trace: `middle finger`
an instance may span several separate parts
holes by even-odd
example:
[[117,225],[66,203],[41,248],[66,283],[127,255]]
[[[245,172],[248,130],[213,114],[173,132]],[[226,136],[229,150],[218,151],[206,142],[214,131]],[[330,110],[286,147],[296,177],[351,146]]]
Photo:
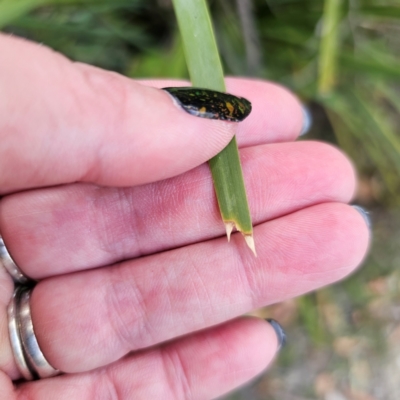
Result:
[[[8,196],[2,199],[0,211],[0,230],[12,256],[20,267],[28,276],[38,279],[65,273],[108,265],[119,261],[166,250],[221,236],[225,232],[215,200],[211,179],[207,166],[202,166],[185,174],[168,180],[134,188],[102,188],[92,185],[77,184],[48,189],[37,190]],[[352,166],[339,151],[322,143],[310,142],[272,144],[242,149],[241,154],[250,207],[254,225],[315,204],[329,201],[348,202],[353,194],[355,182]]]

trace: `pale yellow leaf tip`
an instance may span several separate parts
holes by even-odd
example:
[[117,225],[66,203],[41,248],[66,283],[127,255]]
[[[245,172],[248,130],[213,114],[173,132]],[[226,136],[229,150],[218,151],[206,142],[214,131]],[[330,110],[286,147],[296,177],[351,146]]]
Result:
[[231,234],[235,225],[233,222],[227,222],[223,223],[225,224],[226,231],[228,242],[230,241]]
[[253,253],[255,257],[257,257],[257,253],[256,252],[254,239],[252,235],[244,235],[245,240],[247,245],[251,250]]

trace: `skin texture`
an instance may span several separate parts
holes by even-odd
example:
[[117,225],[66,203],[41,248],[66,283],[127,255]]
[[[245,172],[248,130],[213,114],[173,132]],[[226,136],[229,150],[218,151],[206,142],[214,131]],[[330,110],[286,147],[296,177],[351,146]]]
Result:
[[[0,204],[0,231],[13,258],[25,273],[39,281],[32,294],[31,309],[37,340],[50,363],[65,372],[63,376],[21,384],[8,339],[6,310],[13,288],[9,275],[0,268],[0,399],[20,400],[71,399],[213,399],[252,379],[271,363],[277,351],[277,339],[270,323],[241,315],[254,309],[317,289],[346,276],[360,264],[367,250],[370,235],[361,214],[347,205],[355,191],[355,176],[351,163],[337,149],[318,142],[294,142],[303,125],[300,103],[289,91],[270,82],[227,78],[227,92],[251,100],[253,111],[241,124],[195,117],[178,108],[166,92],[158,89],[169,86],[187,86],[187,82],[165,81],[133,81],[113,73],[72,62],[42,46],[0,35],[0,50],[4,57],[0,69]],[[228,245],[213,192],[210,172],[204,162],[223,148],[236,132],[253,219],[258,257],[254,257],[235,233]]]

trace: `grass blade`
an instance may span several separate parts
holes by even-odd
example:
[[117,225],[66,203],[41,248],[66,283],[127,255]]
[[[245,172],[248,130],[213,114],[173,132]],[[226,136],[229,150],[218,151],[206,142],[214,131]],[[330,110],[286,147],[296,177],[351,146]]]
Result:
[[[193,86],[225,92],[224,76],[209,14],[205,0],[172,0],[181,34],[189,73]],[[244,235],[246,242],[255,254],[252,223],[248,206],[236,140],[234,137],[225,149],[209,161],[215,189],[222,218],[226,228],[228,240],[234,227]]]
[[0,28],[4,27],[7,24],[13,21],[22,15],[27,13],[38,6],[48,3],[44,0],[4,0],[0,2]]
[[319,65],[319,75],[318,88],[319,94],[323,95],[329,93],[333,88],[335,81],[337,62],[337,56],[339,44],[339,27],[341,12],[342,0],[325,0],[322,23],[322,29],[320,46]]

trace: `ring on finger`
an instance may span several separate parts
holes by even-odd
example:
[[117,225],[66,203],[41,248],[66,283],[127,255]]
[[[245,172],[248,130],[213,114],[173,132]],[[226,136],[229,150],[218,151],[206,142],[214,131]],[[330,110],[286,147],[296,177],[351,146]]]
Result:
[[31,316],[30,303],[30,298],[33,288],[29,286],[16,286],[13,296],[8,307],[8,319],[10,340],[16,364],[22,375],[26,380],[38,379],[51,377],[60,374],[60,371],[51,366],[42,353],[35,335]]
[[30,280],[27,276],[25,276],[17,265],[14,261],[9,253],[1,236],[0,237],[0,262],[11,276],[16,283],[25,284]]

